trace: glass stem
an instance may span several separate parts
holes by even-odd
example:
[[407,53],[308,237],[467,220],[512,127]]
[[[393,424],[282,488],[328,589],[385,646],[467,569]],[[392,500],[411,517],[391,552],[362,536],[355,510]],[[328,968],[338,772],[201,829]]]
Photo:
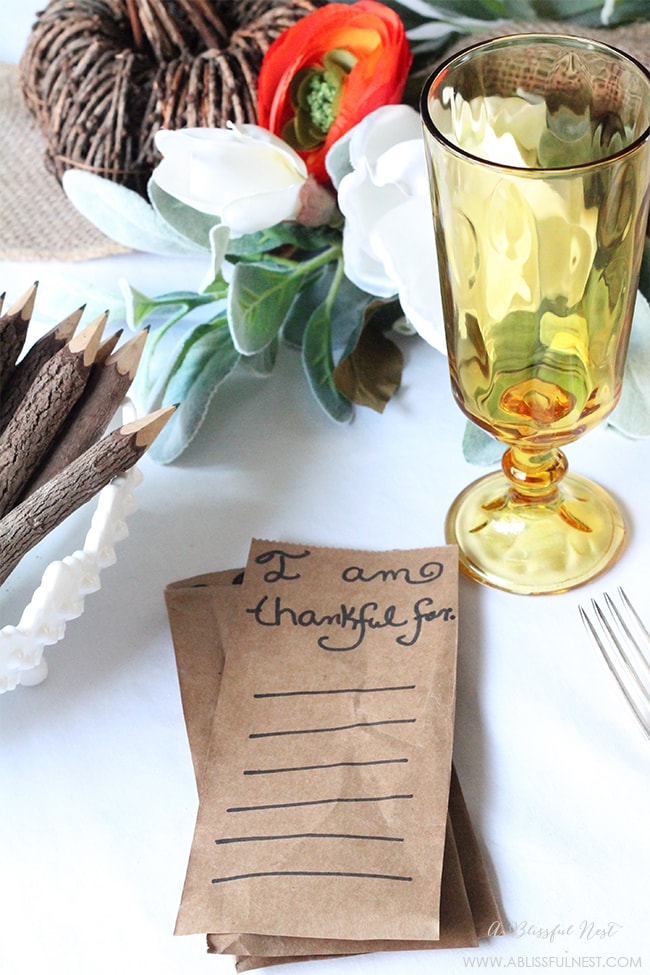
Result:
[[558,485],[568,470],[568,463],[564,454],[559,448],[549,448],[544,450],[512,446],[505,453],[502,459],[502,468],[510,483],[513,499],[528,502],[546,503],[554,500],[558,494]]

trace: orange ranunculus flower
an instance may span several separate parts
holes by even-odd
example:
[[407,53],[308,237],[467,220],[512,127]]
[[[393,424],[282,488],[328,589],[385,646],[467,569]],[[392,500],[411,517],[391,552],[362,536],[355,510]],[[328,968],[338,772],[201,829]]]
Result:
[[384,105],[400,103],[412,58],[402,22],[394,11],[375,0],[360,0],[354,4],[330,3],[308,15],[280,35],[269,48],[264,58],[258,81],[258,123],[285,140],[302,156],[311,174],[322,183],[328,180],[324,162],[328,150],[341,136],[372,111]]

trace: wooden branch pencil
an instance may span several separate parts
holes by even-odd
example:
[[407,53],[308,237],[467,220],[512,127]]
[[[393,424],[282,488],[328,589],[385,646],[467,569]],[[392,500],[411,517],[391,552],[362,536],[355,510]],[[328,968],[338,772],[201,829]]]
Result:
[[161,409],[111,432],[96,442],[67,467],[0,519],[0,586],[4,583],[25,554],[75,510],[89,500],[114,478],[133,467],[155,439],[175,410],[174,406]]
[[23,497],[35,490],[61,471],[103,435],[125,396],[135,376],[148,333],[142,331],[114,352],[109,352],[114,341],[108,340],[99,352],[84,390],[68,416],[42,464],[38,466],[33,477],[28,483]]
[[20,496],[23,489],[50,445],[69,412],[85,388],[100,342],[107,315],[102,315],[72,339],[44,364],[0,437],[0,516],[6,513]]
[[0,432],[4,429],[14,413],[44,364],[71,339],[83,313],[83,306],[56,325],[33,344],[17,364],[2,387],[0,398]]
[[0,390],[4,387],[6,381],[13,371],[24,344],[34,305],[37,288],[36,282],[6,313],[0,316]]

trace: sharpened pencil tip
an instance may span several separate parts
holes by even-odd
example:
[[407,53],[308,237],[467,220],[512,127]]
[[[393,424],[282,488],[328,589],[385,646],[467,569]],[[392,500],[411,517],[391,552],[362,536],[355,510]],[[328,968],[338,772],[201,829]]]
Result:
[[38,282],[35,282],[9,309],[6,315],[19,315],[25,321],[29,321],[33,312],[34,305],[38,286]]
[[122,375],[129,374],[131,378],[134,378],[142,356],[148,333],[142,331],[137,333],[120,347],[115,350],[106,360],[107,364],[114,364]]
[[69,341],[68,346],[72,353],[83,353],[84,357],[84,364],[89,367],[95,359],[100,345],[103,331],[108,317],[108,313],[104,313],[95,319]]
[[135,435],[135,441],[137,445],[147,447],[151,445],[176,410],[176,405],[161,408],[143,417],[130,422],[121,427],[121,433],[125,435]]

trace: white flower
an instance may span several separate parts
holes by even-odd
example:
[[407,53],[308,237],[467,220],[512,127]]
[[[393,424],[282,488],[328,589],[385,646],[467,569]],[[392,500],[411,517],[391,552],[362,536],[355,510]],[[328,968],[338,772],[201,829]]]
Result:
[[[345,218],[343,237],[344,268],[347,277],[361,289],[382,298],[398,295],[405,316],[416,331],[428,342],[442,352],[446,352],[430,194],[421,124],[417,111],[405,105],[383,106],[367,116],[343,138],[347,140],[351,170],[341,177],[337,185],[339,206]],[[328,155],[328,169],[335,184],[336,179],[329,162],[341,157],[339,144]]]
[[217,216],[231,231],[231,236],[236,237],[266,229],[282,221],[296,219],[301,207],[301,190],[308,176],[304,162],[290,146],[267,130],[252,124],[231,125],[227,128],[188,128],[177,130],[159,130],[154,141],[164,158],[153,172],[152,179],[166,193],[199,211]]

